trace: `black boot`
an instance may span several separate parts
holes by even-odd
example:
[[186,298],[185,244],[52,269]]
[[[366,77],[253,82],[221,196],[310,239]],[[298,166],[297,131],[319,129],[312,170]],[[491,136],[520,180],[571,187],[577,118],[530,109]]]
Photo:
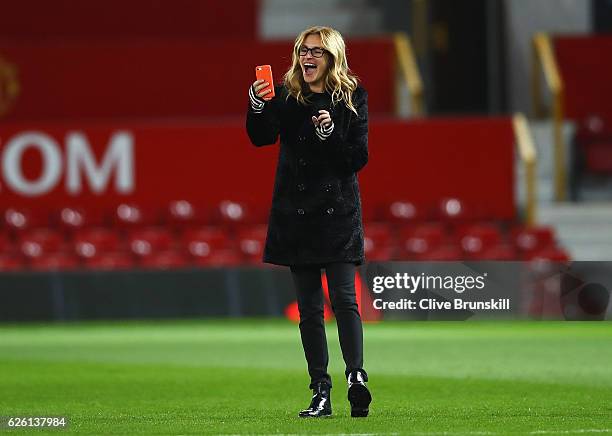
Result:
[[351,407],[351,417],[367,417],[369,412],[369,405],[371,402],[372,398],[365,382],[368,379],[359,371],[352,371],[348,377],[348,397]]
[[315,418],[329,416],[332,414],[330,393],[330,387],[325,383],[318,383],[313,390],[313,395],[312,400],[308,408],[299,412],[299,417],[311,417]]

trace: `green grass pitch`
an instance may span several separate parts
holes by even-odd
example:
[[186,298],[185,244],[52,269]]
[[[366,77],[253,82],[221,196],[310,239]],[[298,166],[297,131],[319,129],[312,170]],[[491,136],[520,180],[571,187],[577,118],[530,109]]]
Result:
[[365,357],[373,398],[370,417],[363,419],[350,418],[335,324],[327,325],[331,371],[335,383],[332,392],[333,418],[314,420],[296,418],[297,412],[309,402],[308,382],[297,326],[281,320],[107,322],[43,325],[0,325],[0,416],[67,416],[70,421],[69,429],[44,432],[39,430],[0,430],[14,434],[72,433],[95,434],[326,434],[515,435],[589,434],[612,433],[612,323],[511,322],[386,322],[365,325]]

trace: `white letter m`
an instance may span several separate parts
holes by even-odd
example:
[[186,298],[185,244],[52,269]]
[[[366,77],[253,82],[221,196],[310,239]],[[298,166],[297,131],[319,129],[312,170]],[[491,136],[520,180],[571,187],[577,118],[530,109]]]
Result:
[[93,192],[98,194],[103,192],[109,183],[114,169],[115,171],[115,185],[118,192],[126,194],[134,191],[134,174],[133,137],[131,133],[125,132],[116,132],[111,137],[105,153],[101,160],[101,164],[97,165],[96,160],[85,134],[78,132],[70,132],[66,138],[67,170],[67,191],[72,194],[79,194],[82,190],[81,173],[86,177]]

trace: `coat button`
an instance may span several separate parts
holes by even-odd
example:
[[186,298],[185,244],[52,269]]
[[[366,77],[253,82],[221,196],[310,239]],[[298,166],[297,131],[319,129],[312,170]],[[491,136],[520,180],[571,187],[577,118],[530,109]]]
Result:
[[334,213],[334,208],[330,207],[331,208],[328,208],[326,212],[330,215]]
[[300,215],[304,215],[305,212],[304,209],[300,208],[298,210],[297,208],[297,213]]
[[332,188],[332,185],[330,184],[326,184],[324,187],[325,192],[331,192]]
[[297,185],[298,192],[299,190],[300,192],[305,191],[306,188],[304,184],[301,183]]
[[305,137],[303,136],[299,136],[298,139],[301,143],[302,142],[305,140]]
[[300,158],[298,161],[298,163],[302,166],[306,166],[307,163],[306,162],[303,158]]

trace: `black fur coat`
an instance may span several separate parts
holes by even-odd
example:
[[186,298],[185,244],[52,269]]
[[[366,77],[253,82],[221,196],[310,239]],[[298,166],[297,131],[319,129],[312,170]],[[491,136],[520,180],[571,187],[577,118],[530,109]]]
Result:
[[[263,112],[258,114],[248,110],[246,124],[248,134],[252,143],[257,147],[276,143],[280,134],[280,150],[276,173],[273,197],[263,262],[282,265],[322,265],[334,262],[350,262],[358,265],[364,263],[364,245],[360,193],[356,174],[368,162],[368,120],[367,91],[359,86],[352,95],[353,104],[357,110],[358,116],[343,104],[332,106],[329,94],[309,94],[310,105],[300,105],[295,98],[289,97],[283,85],[275,86],[276,97],[266,103]],[[320,109],[329,109],[335,129],[327,139],[321,141],[316,134],[311,118]]]

